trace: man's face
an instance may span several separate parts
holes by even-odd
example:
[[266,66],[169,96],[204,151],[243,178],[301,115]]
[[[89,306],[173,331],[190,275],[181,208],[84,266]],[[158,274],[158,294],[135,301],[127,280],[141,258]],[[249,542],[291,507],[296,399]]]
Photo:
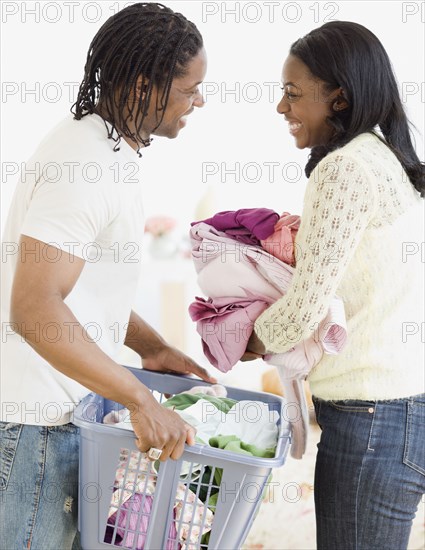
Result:
[[187,118],[193,111],[195,107],[202,107],[205,102],[200,92],[199,87],[205,77],[207,65],[207,59],[205,49],[201,49],[199,53],[191,59],[186,68],[186,74],[178,78],[174,78],[171,87],[168,102],[162,121],[159,126],[155,129],[163,113],[156,111],[156,103],[158,94],[161,95],[162,91],[154,87],[151,99],[148,113],[143,123],[142,134],[148,136],[152,134],[169,138],[176,138],[179,132],[186,124]]

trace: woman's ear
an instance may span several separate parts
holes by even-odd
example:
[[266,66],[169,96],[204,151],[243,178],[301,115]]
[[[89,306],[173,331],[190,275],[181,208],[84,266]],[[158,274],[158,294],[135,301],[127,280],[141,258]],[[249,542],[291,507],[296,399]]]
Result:
[[344,89],[340,88],[339,87],[338,94],[334,99],[332,103],[332,109],[335,111],[341,111],[346,109],[349,107],[349,103],[345,97]]

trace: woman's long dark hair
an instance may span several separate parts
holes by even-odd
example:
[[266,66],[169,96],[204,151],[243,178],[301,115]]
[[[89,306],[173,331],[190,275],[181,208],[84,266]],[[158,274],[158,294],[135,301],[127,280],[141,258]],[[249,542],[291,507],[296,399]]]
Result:
[[312,31],[292,44],[290,54],[299,58],[309,69],[313,76],[325,82],[328,91],[341,87],[349,105],[347,109],[333,112],[327,120],[336,132],[327,145],[312,148],[305,170],[308,177],[319,161],[330,152],[346,144],[361,133],[373,131],[378,125],[384,137],[385,142],[394,153],[404,168],[411,182],[421,196],[425,197],[425,165],[421,163],[413,147],[408,121],[403,107],[390,60],[382,44],[374,34],[362,25],[352,22],[332,21]]
[[[86,115],[94,113],[100,101],[111,127],[108,131],[108,137],[117,141],[114,150],[118,150],[122,134],[148,146],[149,141],[143,140],[139,133],[149,108],[153,86],[161,88],[161,96],[158,95],[156,110],[162,114],[157,127],[161,124],[168,101],[171,86],[174,78],[184,76],[189,61],[198,54],[203,46],[203,39],[196,26],[182,15],[159,3],[136,3],[121,10],[107,20],[98,31],[90,45],[85,66],[85,71],[76,102],[71,108],[74,118],[79,120]],[[133,136],[127,124],[130,114],[124,117],[124,110],[131,92],[135,93],[137,78],[142,74],[142,88],[144,97],[140,99],[134,118],[138,136]],[[118,133],[118,138],[113,137],[114,130]],[[118,100],[115,96],[119,91]]]

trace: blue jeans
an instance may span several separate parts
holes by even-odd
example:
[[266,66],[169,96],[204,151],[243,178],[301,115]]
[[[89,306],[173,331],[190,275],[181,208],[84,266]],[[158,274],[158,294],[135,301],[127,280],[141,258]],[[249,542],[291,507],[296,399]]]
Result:
[[315,474],[315,498],[318,550],[402,550],[407,548],[412,522],[421,498],[425,491],[425,394],[409,398],[386,401],[327,401],[313,397],[317,420],[322,430],[318,451]]
[[49,427],[0,422],[0,546],[1,550],[71,550],[75,539],[75,548],[79,548],[79,539],[76,535],[77,526],[79,435],[79,428],[71,424]]

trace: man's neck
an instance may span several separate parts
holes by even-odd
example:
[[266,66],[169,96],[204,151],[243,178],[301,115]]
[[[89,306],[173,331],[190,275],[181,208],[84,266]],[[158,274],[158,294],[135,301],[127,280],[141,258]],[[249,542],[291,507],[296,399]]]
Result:
[[[146,146],[143,143],[139,144],[135,141],[129,137],[125,135],[117,128],[116,127],[116,131],[118,132],[122,139],[124,139],[130,146],[132,148],[137,152],[138,149]],[[99,103],[95,108],[94,111],[97,114],[107,122],[111,125],[107,112],[102,107]],[[149,138],[150,137],[146,138],[148,140]]]

